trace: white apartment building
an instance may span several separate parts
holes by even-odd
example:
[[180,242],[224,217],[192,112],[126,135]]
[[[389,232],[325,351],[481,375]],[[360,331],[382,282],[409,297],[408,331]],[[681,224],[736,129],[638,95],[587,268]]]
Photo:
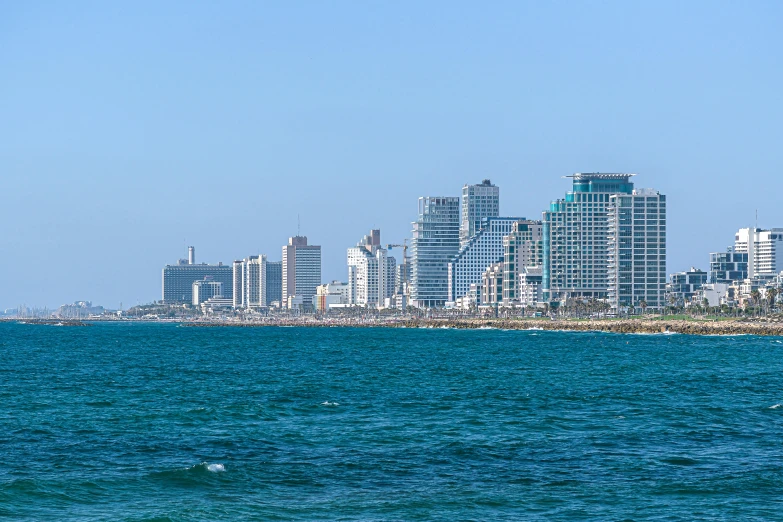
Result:
[[512,225],[511,231],[503,240],[503,304],[508,305],[520,305],[529,306],[531,299],[541,300],[541,279],[543,259],[543,226],[540,221],[526,220],[520,220]]
[[650,309],[660,309],[666,306],[665,296],[666,284],[666,197],[654,189],[634,189],[631,194],[611,194],[608,210],[608,227],[607,231],[608,247],[607,257],[608,289],[607,295],[609,303],[613,310],[631,306],[638,308],[643,301]]
[[510,234],[514,225],[525,219],[518,217],[490,217],[483,220],[480,228],[460,249],[456,256],[448,265],[448,282],[449,288],[448,301],[453,302],[467,294],[471,284],[480,284],[485,269],[492,264],[502,261],[504,257],[504,238]]
[[316,289],[321,283],[321,246],[308,245],[306,236],[295,236],[290,238],[288,244],[282,247],[282,305],[286,306],[293,302],[299,303],[299,300],[292,301],[288,298],[295,296],[301,299],[302,304],[308,306],[312,303],[312,298],[316,293]]
[[243,308],[244,306],[244,277],[245,275],[244,260],[235,260],[233,263],[233,275],[232,279],[233,285],[232,304],[234,309]]
[[488,266],[482,275],[481,286],[481,295],[480,300],[482,306],[487,305],[499,305],[502,301],[502,290],[503,268],[503,262],[498,262]]
[[316,311],[327,311],[331,308],[342,307],[346,306],[350,304],[350,289],[348,283],[336,281],[331,281],[333,282],[317,286],[316,294],[313,298],[313,306]]
[[380,230],[375,229],[365,236],[353,247],[347,249],[349,303],[359,306],[372,307],[384,307],[387,298],[391,298],[394,294],[395,286],[395,272],[396,260],[388,255],[387,250],[380,247]]
[[757,275],[777,274],[783,271],[783,228],[774,228],[767,230],[756,228],[741,228],[735,236],[735,253],[748,253],[748,277],[751,278]]
[[197,306],[213,297],[223,297],[223,283],[219,281],[214,281],[208,276],[203,280],[194,281],[192,285],[192,305]]
[[462,190],[460,224],[460,247],[464,246],[482,227],[485,219],[499,216],[499,188],[491,183],[489,179],[485,179],[479,185],[464,185]]
[[266,255],[255,255],[246,259],[244,263],[245,272],[244,281],[243,300],[245,308],[252,309],[257,309],[266,307]]

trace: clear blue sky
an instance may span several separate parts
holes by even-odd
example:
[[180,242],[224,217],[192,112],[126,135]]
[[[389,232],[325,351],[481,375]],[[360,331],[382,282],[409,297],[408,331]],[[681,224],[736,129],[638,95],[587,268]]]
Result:
[[462,184],[488,178],[501,187],[501,214],[538,217],[550,200],[562,196],[570,184],[560,177],[578,171],[637,171],[636,186],[658,188],[669,197],[669,271],[707,265],[709,252],[726,248],[738,227],[752,225],[756,208],[761,226],[783,226],[783,125],[783,4],[779,2],[275,2],[0,2],[0,309],[22,304],[55,306],[81,298],[111,307],[160,299],[161,267],[183,256],[185,243],[197,246],[198,261],[225,262],[261,252],[276,260],[301,215],[302,233],[323,247],[323,279],[345,279],[345,252],[372,227],[381,227],[383,242],[408,238],[421,195],[458,195]]

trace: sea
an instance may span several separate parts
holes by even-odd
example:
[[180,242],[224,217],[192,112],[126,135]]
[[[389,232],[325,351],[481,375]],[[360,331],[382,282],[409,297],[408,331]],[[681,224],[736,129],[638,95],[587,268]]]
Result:
[[303,521],[702,520],[783,520],[783,337],[644,335],[526,331],[380,328],[202,327],[141,323],[99,323],[86,327],[2,323],[0,331],[0,518],[9,520],[160,521],[243,520]]

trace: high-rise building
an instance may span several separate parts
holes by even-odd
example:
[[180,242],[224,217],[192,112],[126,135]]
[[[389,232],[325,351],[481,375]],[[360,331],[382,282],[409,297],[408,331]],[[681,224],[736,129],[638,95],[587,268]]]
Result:
[[635,189],[629,194],[614,194],[609,197],[607,238],[608,242],[608,301],[613,310],[625,307],[660,309],[666,306],[665,298],[666,280],[666,197],[653,189]]
[[485,223],[485,219],[499,216],[499,188],[491,183],[489,179],[484,179],[481,184],[473,185],[464,185],[462,191],[460,225],[460,247],[464,246],[482,227]]
[[412,273],[411,284],[411,304],[420,307],[443,307],[449,296],[448,273],[448,264],[459,251],[460,208],[458,197],[420,197],[418,203],[418,219],[413,224],[411,250]]
[[290,238],[288,244],[282,247],[282,306],[288,307],[289,297],[295,296],[301,299],[305,306],[309,306],[312,302],[312,297],[316,294],[316,289],[321,283],[321,246],[308,245],[306,236],[295,236]]
[[245,271],[243,300],[245,308],[256,309],[266,307],[266,255],[255,255],[247,258],[244,263]]
[[277,261],[273,262],[267,261],[266,266],[266,306],[272,306],[274,302],[280,304],[282,301],[282,261]]
[[477,284],[481,283],[482,274],[489,265],[503,260],[504,254],[503,239],[511,233],[514,224],[525,219],[518,217],[492,217],[484,218],[477,232],[465,243],[460,248],[458,254],[448,263],[448,302],[455,302],[458,298],[466,296],[471,284]]
[[166,265],[162,271],[162,301],[167,304],[192,304],[193,298],[193,283],[210,276],[215,281],[224,283],[224,297],[229,299],[233,298],[233,272],[232,267],[221,263],[217,265],[195,264],[195,250],[191,247],[188,259],[180,259],[176,265]]
[[748,277],[751,278],[758,275],[775,275],[783,271],[783,228],[775,228],[768,230],[757,228],[741,228],[735,236],[735,253],[748,253]]
[[369,235],[364,236],[356,245],[347,250],[349,303],[360,306],[383,307],[386,298],[390,298],[394,293],[395,258],[388,256],[387,250],[380,247],[380,230],[371,230]]
[[275,302],[279,304],[282,298],[282,261],[269,262],[265,255],[257,255],[233,262],[233,308],[263,308],[271,306]]
[[736,252],[733,247],[729,247],[726,252],[710,253],[710,270],[709,279],[710,283],[724,283],[728,284],[749,278],[748,269],[748,252]]
[[244,260],[234,260],[232,268],[232,290],[233,294],[232,301],[233,309],[242,308],[245,306],[243,296],[244,298],[244,277],[245,275]]
[[632,194],[633,184],[630,180],[631,174],[578,173],[568,177],[573,178],[573,186],[563,199],[552,201],[549,210],[543,213],[543,244],[544,250],[542,280],[544,301],[561,300],[577,297],[602,299],[606,298],[609,285],[608,276],[608,209],[611,196],[617,194]]
[[224,286],[222,282],[213,280],[210,276],[206,276],[204,280],[199,280],[192,283],[192,305],[197,306],[211,298],[222,298]]
[[521,220],[513,224],[510,233],[503,240],[503,304],[508,305],[518,305],[529,306],[541,298],[541,278],[543,259],[543,227],[541,221]]

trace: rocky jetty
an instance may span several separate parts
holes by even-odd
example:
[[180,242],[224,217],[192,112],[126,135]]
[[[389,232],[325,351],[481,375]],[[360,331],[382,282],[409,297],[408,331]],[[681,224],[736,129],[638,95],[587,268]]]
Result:
[[702,335],[783,335],[783,323],[772,321],[727,320],[717,321],[649,319],[556,320],[528,319],[500,319],[416,319],[398,322],[390,326],[437,328],[444,327],[462,329],[493,328],[498,329],[568,331],[594,331],[618,333],[672,333]]

